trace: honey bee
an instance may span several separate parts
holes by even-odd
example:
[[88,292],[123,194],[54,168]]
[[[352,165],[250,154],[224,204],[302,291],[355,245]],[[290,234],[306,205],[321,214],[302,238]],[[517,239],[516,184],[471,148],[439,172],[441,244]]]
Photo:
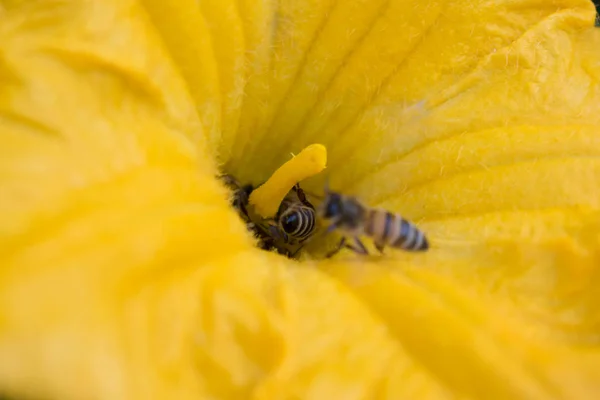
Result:
[[[413,224],[399,215],[386,210],[367,207],[353,197],[333,192],[326,185],[324,198],[318,209],[318,213],[321,218],[330,221],[326,234],[338,229],[344,235],[336,248],[325,256],[330,258],[345,247],[366,256],[368,252],[358,236],[367,236],[373,239],[375,247],[382,254],[385,246],[413,252],[428,250],[429,244],[425,234]],[[347,236],[354,239],[355,245],[347,243]]]
[[287,248],[281,245],[277,239],[268,228],[259,223],[254,222],[248,211],[249,198],[254,188],[252,184],[242,185],[234,176],[227,174],[218,176],[233,193],[231,200],[231,204],[236,210],[241,218],[246,224],[248,231],[252,233],[254,237],[258,239],[258,247],[268,251],[275,250],[280,254],[292,258],[296,254],[290,252]]

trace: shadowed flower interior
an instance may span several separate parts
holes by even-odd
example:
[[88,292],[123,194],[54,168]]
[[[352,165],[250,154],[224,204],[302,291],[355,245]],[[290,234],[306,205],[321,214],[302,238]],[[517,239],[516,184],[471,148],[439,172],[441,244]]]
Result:
[[[600,31],[594,29],[594,6],[589,0],[367,0],[177,0],[109,0],[101,1],[51,0],[43,2],[0,1],[0,302],[0,392],[16,397],[125,399],[172,398],[506,399],[595,398],[600,394],[600,185]],[[228,192],[214,176],[226,171],[245,183],[261,184],[294,154],[316,142],[327,148],[327,169],[302,183],[307,190],[319,193],[327,177],[333,189],[402,214],[428,233],[432,249],[422,254],[392,251],[367,259],[346,251],[331,260],[317,260],[322,241],[309,250],[310,259],[299,263],[258,249],[228,201]]]

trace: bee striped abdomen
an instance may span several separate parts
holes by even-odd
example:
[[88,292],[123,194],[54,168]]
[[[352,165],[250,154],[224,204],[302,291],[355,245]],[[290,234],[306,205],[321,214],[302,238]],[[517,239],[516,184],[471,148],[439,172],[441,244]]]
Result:
[[396,219],[395,215],[391,213],[386,211],[384,218],[384,226],[382,236],[380,242],[383,243],[388,244],[392,242],[394,238],[394,231]]
[[315,229],[316,219],[315,212],[313,209],[307,208],[303,208],[303,211],[305,214],[307,222],[305,229],[302,233],[303,238],[310,236],[308,235],[312,235]]
[[375,209],[369,209],[365,223],[364,229],[364,233],[368,236],[372,237],[375,242],[381,245],[385,245],[389,243],[389,239],[393,234],[395,217],[393,214],[383,210]]
[[381,211],[374,209],[367,209],[363,227],[364,234],[374,239],[376,239],[381,236],[383,224],[382,215]]
[[396,216],[396,234],[389,242],[392,247],[399,248],[410,251],[423,251],[429,248],[428,242],[424,234],[414,225],[400,216]]
[[374,237],[375,233],[376,223],[375,219],[376,215],[376,210],[370,208],[367,212],[367,216],[366,216],[364,228],[364,232],[367,236]]
[[[303,206],[290,206],[281,216],[282,226],[287,235],[296,240],[301,241],[309,237],[314,233],[315,225],[315,211],[309,207]],[[291,217],[295,217],[292,220]]]

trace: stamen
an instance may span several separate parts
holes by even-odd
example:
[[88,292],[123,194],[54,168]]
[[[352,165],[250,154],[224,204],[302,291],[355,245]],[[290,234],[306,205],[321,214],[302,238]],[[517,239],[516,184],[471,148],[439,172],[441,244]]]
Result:
[[264,218],[270,218],[275,215],[283,199],[296,183],[313,176],[319,173],[326,168],[327,158],[327,152],[325,147],[320,144],[312,144],[293,157],[274,172],[272,176],[262,185],[253,191],[249,199],[250,204],[254,207],[255,212]]

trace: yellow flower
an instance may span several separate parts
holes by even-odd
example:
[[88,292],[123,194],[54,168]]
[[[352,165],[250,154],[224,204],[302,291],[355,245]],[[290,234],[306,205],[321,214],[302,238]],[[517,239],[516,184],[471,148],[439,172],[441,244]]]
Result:
[[[0,394],[62,399],[445,399],[595,399],[600,395],[600,228],[600,32],[593,29],[594,11],[590,0],[440,0],[202,0],[0,1]],[[327,169],[305,184],[317,192],[328,175],[333,188],[406,215],[430,235],[431,251],[417,255],[388,250],[383,257],[364,258],[345,251],[331,260],[294,261],[256,249],[215,177],[218,166],[245,182],[259,183],[310,143],[322,143],[328,151]],[[318,241],[308,255],[315,259],[326,244]]]

